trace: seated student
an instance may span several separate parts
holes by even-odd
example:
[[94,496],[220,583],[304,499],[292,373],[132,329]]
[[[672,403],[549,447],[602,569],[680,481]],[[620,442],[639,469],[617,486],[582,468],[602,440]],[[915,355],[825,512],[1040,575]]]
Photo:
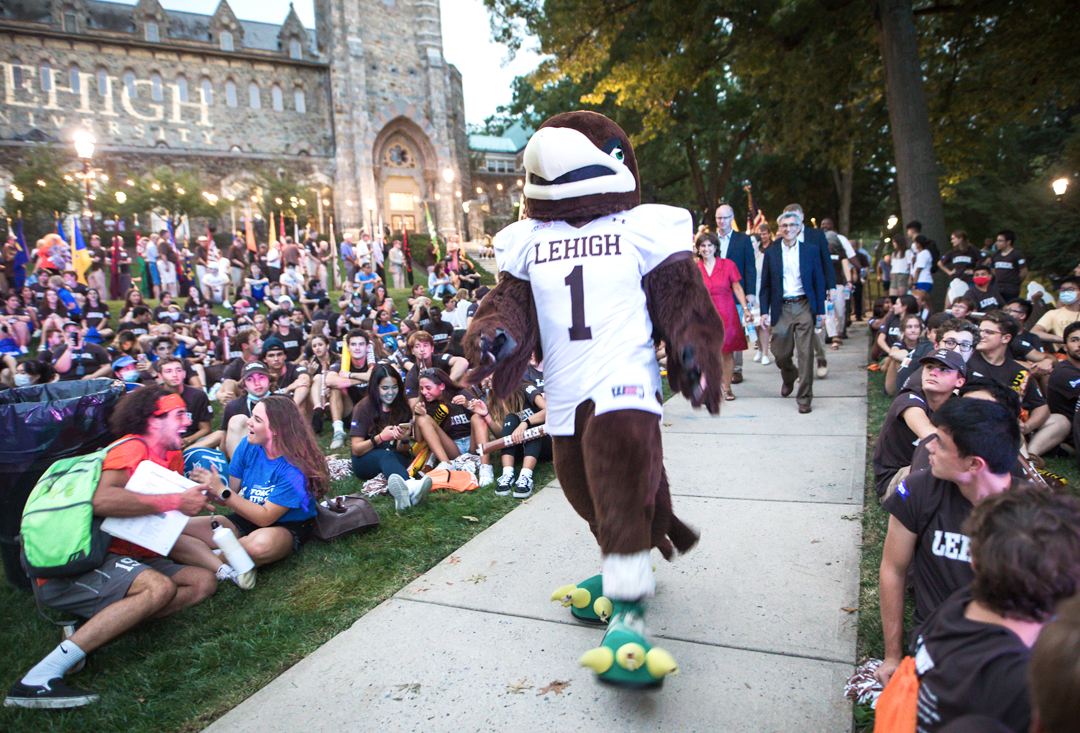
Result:
[[975,303],[965,295],[953,300],[951,305],[949,311],[953,318],[960,319],[967,319],[975,309]]
[[378,310],[376,316],[376,320],[375,329],[377,336],[383,340],[384,347],[389,351],[396,349],[397,337],[401,330],[391,322],[390,313],[385,310]]
[[189,521],[183,532],[191,542],[178,542],[171,555],[172,559],[214,571],[219,579],[232,579],[245,591],[254,587],[256,571],[239,574],[212,551],[218,548],[212,537],[214,521],[233,531],[257,567],[282,559],[297,551],[311,537],[316,513],[316,502],[326,494],[330,480],[326,461],[306,420],[302,418],[294,402],[283,396],[269,395],[256,404],[248,421],[248,434],[240,442],[230,460],[228,482],[215,470],[195,469],[193,479],[207,484],[210,493],[230,514],[196,517]]
[[[8,706],[55,709],[83,706],[98,701],[99,695],[67,687],[63,678],[93,652],[132,627],[148,619],[163,617],[204,600],[216,590],[217,584],[212,572],[175,563],[133,543],[113,538],[103,565],[82,575],[38,581],[37,595],[43,605],[87,619],[65,640],[13,685],[4,703]],[[167,394],[162,388],[150,385],[121,397],[109,421],[114,434],[134,438],[111,448],[106,455],[92,504],[95,517],[138,517],[177,509],[191,518],[211,507],[204,495],[207,485],[195,486],[179,494],[153,495],[133,493],[124,488],[136,467],[146,459],[178,473],[181,468],[181,434],[189,422],[180,396]]]
[[921,385],[922,373],[922,366],[918,361],[933,350],[945,349],[958,352],[966,363],[974,352],[974,347],[978,339],[978,327],[970,321],[949,317],[947,312],[934,314],[928,327],[932,338],[925,344],[921,344],[909,356],[897,371],[896,380],[898,391],[905,389],[909,383],[913,385]]
[[983,715],[1001,723],[1009,730],[1022,733],[1031,729],[1031,709],[1027,679],[1032,650],[1044,625],[1053,619],[1057,605],[1080,591],[1080,503],[1075,497],[1052,494],[1039,489],[1025,488],[1000,493],[979,502],[961,530],[970,538],[969,553],[974,572],[973,583],[951,595],[916,631],[917,637],[913,649],[919,684],[917,706],[918,730],[935,733],[964,715]]
[[103,339],[114,336],[114,331],[109,326],[111,314],[108,305],[100,300],[100,295],[97,289],[91,288],[87,290],[86,306],[83,324],[88,330],[88,338],[93,332],[97,338],[96,343],[100,344]]
[[979,318],[980,340],[976,347],[976,352],[968,362],[968,375],[993,378],[1000,382],[1017,390],[1021,396],[1022,408],[1028,412],[1028,416],[1021,424],[1022,433],[1027,436],[1029,453],[1039,456],[1060,444],[1071,431],[1071,422],[1063,416],[1051,414],[1037,382],[1029,378],[1031,373],[1008,354],[1008,346],[1020,329],[1014,319],[1003,311],[994,311]]
[[366,395],[371,376],[376,365],[374,345],[366,331],[359,328],[354,328],[348,332],[345,338],[348,360],[340,359],[330,366],[325,375],[324,382],[328,394],[334,434],[330,450],[336,450],[344,445],[346,436],[344,426],[344,417],[352,414],[354,408]]
[[1071,422],[1076,411],[1077,398],[1080,397],[1080,321],[1065,327],[1063,342],[1065,359],[1055,360],[1054,367],[1049,378],[1046,397],[1048,406],[1052,414],[1063,416]]
[[913,353],[921,347],[924,352],[928,351],[928,341],[924,335],[923,321],[919,315],[905,315],[900,321],[900,330],[901,334],[898,340],[890,340],[888,344],[884,391],[888,396],[896,396],[898,389],[898,385],[904,385],[898,379],[898,372],[901,366],[908,364]]
[[85,342],[78,324],[70,321],[63,326],[64,340],[62,344],[51,349],[51,361],[61,381],[86,380],[111,377],[112,372],[111,359],[105,349],[96,344]]
[[442,466],[460,455],[471,452],[487,437],[487,424],[480,413],[486,412],[486,406],[469,390],[453,382],[443,369],[430,368],[419,371],[418,386],[420,397],[412,406],[414,417],[414,439],[425,441],[432,454]]
[[253,328],[246,328],[238,331],[233,338],[230,351],[239,350],[240,355],[229,362],[222,372],[220,386],[216,394],[216,398],[219,402],[227,403],[236,397],[243,390],[237,389],[242,380],[242,372],[245,365],[258,360],[264,343],[257,331]]
[[875,675],[885,685],[900,664],[904,648],[904,594],[909,568],[914,561],[915,626],[922,622],[953,592],[969,583],[972,577],[967,538],[960,529],[974,505],[988,497],[1022,483],[1010,474],[1020,447],[1018,423],[1007,407],[984,399],[966,398],[947,401],[935,414],[936,437],[924,443],[931,467],[911,472],[881,504],[890,515],[879,574],[879,597],[886,656]]
[[410,480],[407,471],[413,458],[410,449],[412,411],[405,399],[401,377],[395,369],[387,365],[377,365],[373,372],[366,389],[366,395],[353,409],[350,434],[353,474],[363,482],[381,474],[387,478],[389,492],[394,497],[396,509],[402,510],[422,503],[431,488],[431,479]]
[[1080,720],[1080,669],[1075,662],[1080,656],[1080,594],[1056,604],[1056,617],[1042,629],[1033,648],[1029,671],[1029,682],[1032,719],[1031,733],[1075,733],[1076,720]]
[[227,306],[231,297],[233,284],[230,275],[230,265],[229,260],[222,258],[216,268],[209,268],[204,279],[200,280],[204,300],[209,303],[219,303]]
[[[546,420],[546,402],[542,388],[529,381],[523,381],[515,392],[506,400],[488,402],[486,406],[487,412],[478,412],[497,437],[513,436],[517,444],[501,449],[502,472],[494,493],[501,496],[513,493],[514,498],[528,498],[534,489],[533,472],[539,460],[551,460],[553,456],[552,438],[548,435],[526,442],[519,442],[526,430],[543,425]],[[482,463],[479,482],[482,487],[494,481],[493,468]],[[514,466],[519,460],[523,466],[520,475],[514,482]],[[489,453],[482,458],[489,458]]]
[[375,285],[379,280],[378,276],[374,273],[370,262],[365,262],[361,266],[354,279],[357,294],[361,294],[365,301],[372,295]]
[[902,339],[901,326],[900,322],[906,315],[918,315],[918,302],[913,296],[905,295],[893,298],[893,304],[889,313],[884,320],[878,330],[878,334],[875,338],[875,342],[883,354],[887,354],[892,347]]
[[415,331],[408,336],[407,346],[408,356],[403,365],[406,371],[404,380],[406,396],[412,407],[419,397],[419,375],[422,369],[438,368],[447,373],[452,381],[457,382],[464,376],[468,368],[468,361],[463,357],[435,353],[434,340],[431,334],[425,331]]
[[1002,310],[1013,318],[1018,324],[1018,334],[1009,342],[1009,353],[1015,360],[1029,362],[1032,366],[1032,372],[1034,376],[1048,375],[1053,367],[1055,359],[1045,352],[1042,340],[1036,335],[1024,329],[1024,325],[1030,318],[1033,311],[1033,305],[1031,301],[1019,297],[1008,302]]
[[190,423],[182,435],[182,446],[185,448],[211,434],[211,409],[209,399],[205,391],[186,384],[185,361],[179,357],[167,353],[159,358],[155,365],[162,387],[171,394],[178,394],[184,402]]
[[892,298],[886,297],[877,298],[872,304],[870,316],[868,320],[868,327],[870,362],[879,362],[883,356],[883,351],[878,341],[881,328],[887,318],[891,315],[893,304]]
[[368,317],[371,309],[365,300],[361,292],[358,291],[353,293],[351,300],[347,308],[343,311],[342,316],[350,328],[360,328],[363,320]]
[[[251,416],[252,410],[259,401],[270,393],[272,384],[269,369],[262,361],[253,361],[245,364],[242,370],[240,382],[244,391],[225,405],[218,429],[207,436],[192,444],[191,448],[207,449],[222,452],[226,465],[240,441],[247,433],[247,419]],[[190,474],[191,468],[199,461],[188,461],[189,455],[185,451],[185,473]]]
[[1080,320],[1080,275],[1074,275],[1062,279],[1059,288],[1059,299],[1060,307],[1047,310],[1032,328],[1032,333],[1048,344],[1062,344],[1064,329],[1070,324]]
[[935,431],[930,417],[953,396],[953,391],[964,383],[966,372],[965,364],[959,353],[943,349],[926,356],[920,362],[927,367],[922,372],[920,389],[910,386],[894,400],[879,432],[872,461],[875,478],[875,488],[879,499],[889,496],[906,475],[917,443]]
[[118,326],[118,331],[129,331],[139,338],[147,336],[152,322],[151,311],[147,306],[140,305],[134,307],[131,311],[130,316],[130,320],[122,320]]
[[983,314],[991,312],[1004,306],[1006,301],[996,286],[992,284],[993,274],[991,267],[986,264],[981,264],[974,267],[973,278],[973,285],[964,296],[974,303],[974,314]]
[[275,336],[264,341],[260,357],[267,368],[271,379],[273,393],[288,395],[295,403],[306,418],[310,420],[312,408],[309,399],[311,381],[306,368],[287,359],[286,350],[280,339]]
[[428,333],[432,335],[435,352],[439,354],[446,353],[449,342],[455,328],[450,324],[443,321],[441,308],[437,306],[433,306],[429,308],[429,315],[430,323],[423,329]]
[[305,338],[302,330],[296,326],[292,319],[292,310],[280,309],[272,312],[268,318],[272,331],[272,335],[281,341],[289,361],[296,361],[301,358]]

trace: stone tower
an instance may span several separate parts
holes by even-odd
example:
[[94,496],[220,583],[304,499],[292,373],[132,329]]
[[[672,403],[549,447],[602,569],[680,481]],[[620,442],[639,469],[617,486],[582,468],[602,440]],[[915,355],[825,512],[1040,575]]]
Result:
[[314,0],[317,52],[329,64],[331,108],[335,142],[335,209],[340,227],[370,230],[380,221],[393,228],[426,229],[424,210],[426,203],[440,233],[447,234],[456,230],[461,191],[469,188],[468,153],[460,72],[443,58],[439,0]]

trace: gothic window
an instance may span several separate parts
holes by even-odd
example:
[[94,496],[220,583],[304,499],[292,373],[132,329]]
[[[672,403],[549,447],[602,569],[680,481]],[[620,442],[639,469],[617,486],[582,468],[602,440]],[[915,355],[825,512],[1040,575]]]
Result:
[[80,70],[77,65],[72,65],[69,70],[69,84],[70,88],[73,93],[80,93],[81,89],[81,83]]
[[220,47],[222,51],[232,52],[234,49],[233,36],[231,32],[226,30],[222,30],[219,35]]
[[108,74],[106,69],[102,68],[98,68],[96,72],[98,92],[102,96],[106,96],[109,89]]
[[49,62],[42,62],[40,69],[40,87],[42,91],[52,91],[52,70]]
[[153,43],[158,43],[160,39],[159,36],[159,28],[157,22],[153,21],[146,21],[144,25],[145,37],[145,41]]
[[272,89],[272,106],[275,111],[283,111],[283,98],[281,90],[279,86],[273,84]]
[[396,142],[387,148],[383,158],[383,166],[399,168],[416,168],[416,161],[410,149],[400,142]]
[[305,94],[302,89],[296,89],[294,93],[295,107],[297,112],[301,114],[306,114],[306,103]]
[[77,33],[77,23],[76,14],[72,12],[65,12],[62,17],[62,21],[63,31],[69,33]]
[[162,80],[159,74],[155,73],[151,75],[151,81],[152,99],[155,101],[162,101],[163,97]]
[[228,107],[237,107],[237,99],[236,86],[234,82],[229,79],[226,83],[226,101]]
[[207,78],[203,78],[201,85],[203,99],[203,103],[207,105],[213,105],[213,89],[211,81]]
[[179,75],[176,80],[177,90],[180,102],[187,103],[189,100],[188,84],[186,79],[183,75]]
[[129,99],[134,99],[136,96],[135,75],[133,71],[129,70],[124,73],[124,82],[125,92]]
[[16,58],[11,61],[13,85],[14,89],[20,89],[24,87],[24,83],[23,68],[19,59]]
[[253,109],[259,109],[261,105],[260,102],[260,93],[259,86],[253,81],[249,86],[249,106]]
[[302,59],[302,49],[300,41],[294,38],[289,41],[289,56],[293,59]]

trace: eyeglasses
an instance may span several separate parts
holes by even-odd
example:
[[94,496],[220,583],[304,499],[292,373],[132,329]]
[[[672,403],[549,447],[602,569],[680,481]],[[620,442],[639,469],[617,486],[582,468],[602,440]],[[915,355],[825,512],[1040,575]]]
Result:
[[965,353],[971,351],[974,347],[974,342],[958,341],[951,339],[946,339],[939,342],[940,345],[950,350],[954,350],[955,349]]
[[1018,319],[1022,319],[1026,318],[1026,312],[1015,309],[1005,309],[1005,313],[1006,313],[1013,317]]
[[993,330],[985,329],[980,328],[979,331],[980,335],[986,336],[987,335],[1001,335],[1002,332]]
[[424,369],[419,372],[419,377],[432,377],[436,376],[436,371],[432,368],[427,368],[429,369]]
[[729,216],[717,216],[716,219],[718,221],[732,220],[734,218],[734,214]]

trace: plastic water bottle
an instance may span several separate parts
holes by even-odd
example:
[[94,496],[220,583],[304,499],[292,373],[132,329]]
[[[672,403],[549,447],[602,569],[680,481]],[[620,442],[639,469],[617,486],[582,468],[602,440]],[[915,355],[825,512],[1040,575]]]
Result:
[[[756,343],[758,340],[756,329],[752,322],[748,323],[744,323],[746,334],[749,342]],[[745,318],[745,313],[743,307],[737,304],[736,307],[741,321]]]
[[833,318],[835,314],[835,308],[831,296],[826,300],[825,304],[826,318]]
[[232,531],[215,521],[212,525],[212,539],[222,551],[229,565],[241,575],[255,568],[254,563]]

